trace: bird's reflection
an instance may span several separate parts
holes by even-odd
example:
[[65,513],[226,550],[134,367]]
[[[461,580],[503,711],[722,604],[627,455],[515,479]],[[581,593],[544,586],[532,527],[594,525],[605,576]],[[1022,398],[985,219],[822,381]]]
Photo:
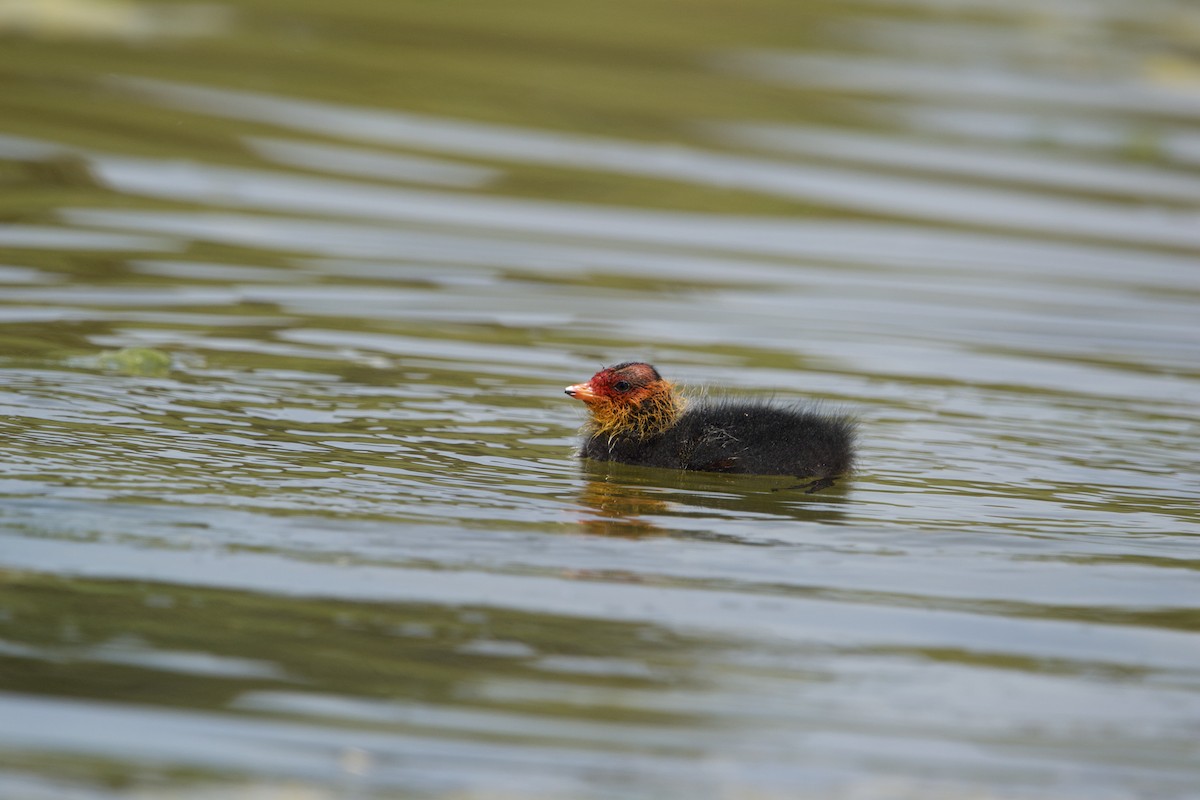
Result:
[[[708,510],[744,515],[767,516],[806,522],[837,522],[844,519],[848,493],[845,481],[815,494],[810,493],[792,477],[730,475],[635,467],[616,463],[584,460],[581,467],[586,483],[579,495],[579,503],[591,512],[579,522],[586,531],[609,536],[637,537],[682,535],[669,521],[676,516],[694,517],[697,511]],[[711,538],[714,534],[709,530],[703,538]]]

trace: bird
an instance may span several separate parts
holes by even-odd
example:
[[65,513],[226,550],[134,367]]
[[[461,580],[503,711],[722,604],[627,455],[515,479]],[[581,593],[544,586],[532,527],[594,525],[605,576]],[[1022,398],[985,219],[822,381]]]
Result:
[[690,471],[763,475],[787,475],[811,480],[803,487],[812,492],[833,485],[836,479],[849,473],[854,465],[856,424],[852,418],[824,413],[810,406],[783,406],[755,399],[720,398],[689,403],[651,364],[631,361],[600,369],[589,381],[565,387],[565,394],[584,403],[590,416],[583,429],[581,458]]

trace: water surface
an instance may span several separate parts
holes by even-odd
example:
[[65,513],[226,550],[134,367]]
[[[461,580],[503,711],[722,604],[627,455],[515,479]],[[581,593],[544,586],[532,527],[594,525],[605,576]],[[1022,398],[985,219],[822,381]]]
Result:
[[[1200,20],[1189,2],[910,3],[711,3],[686,13],[672,3],[561,7],[248,1],[233,7],[75,2],[0,14],[0,578],[0,793],[6,797],[855,798],[1185,798],[1200,784],[1200,488],[1196,481],[1200,385],[1200,63],[1194,59]],[[861,420],[861,470],[833,491],[803,496],[776,478],[695,475],[580,462],[572,453],[582,413],[561,391],[600,365],[646,358],[693,391],[815,400]]]

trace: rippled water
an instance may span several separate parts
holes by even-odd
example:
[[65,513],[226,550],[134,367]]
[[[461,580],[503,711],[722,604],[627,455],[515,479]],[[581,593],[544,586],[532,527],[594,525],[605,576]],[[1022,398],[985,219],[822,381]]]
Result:
[[[57,2],[0,10],[0,556],[0,795],[7,797],[864,798],[1187,798],[1200,786],[1200,435],[1200,18],[1191,2],[924,2],[647,4],[568,10],[532,3],[451,11],[436,4],[246,2],[235,7]],[[860,418],[861,470],[836,491],[801,496],[776,479],[687,474],[579,462],[571,453],[582,413],[561,391],[607,362],[646,358],[693,390],[816,399]]]

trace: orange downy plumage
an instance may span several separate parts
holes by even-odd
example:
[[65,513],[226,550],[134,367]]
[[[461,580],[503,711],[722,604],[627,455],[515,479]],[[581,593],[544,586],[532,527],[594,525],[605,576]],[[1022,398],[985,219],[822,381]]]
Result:
[[638,439],[644,439],[661,434],[674,425],[686,407],[686,400],[674,392],[674,386],[669,380],[654,381],[617,400],[606,396],[599,396],[586,404],[592,418],[585,426],[585,431],[589,436],[625,434]]

